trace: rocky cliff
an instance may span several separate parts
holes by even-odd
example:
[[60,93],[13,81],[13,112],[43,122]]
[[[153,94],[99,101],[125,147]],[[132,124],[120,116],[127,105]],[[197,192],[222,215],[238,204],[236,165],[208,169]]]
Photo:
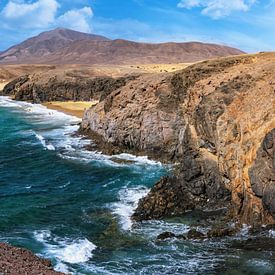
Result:
[[39,103],[51,101],[67,101],[71,100],[76,101],[84,101],[97,100],[104,97],[113,91],[125,85],[130,80],[135,79],[135,76],[129,76],[114,78],[105,76],[101,77],[86,77],[71,73],[72,72],[67,73],[66,71],[62,72],[48,71],[50,72],[39,73],[28,75],[24,75],[12,81],[6,85],[0,95],[7,95],[12,97],[17,100],[30,101],[34,103]]
[[196,209],[205,210],[227,209],[229,216],[251,225],[275,223],[274,147],[275,109],[275,84],[274,80],[275,53],[261,54],[226,58],[198,63],[176,73],[166,74],[143,75],[131,80],[102,99],[98,105],[88,110],[84,116],[81,128],[83,132],[96,136],[103,151],[107,148],[109,153],[118,149],[131,152],[137,152],[177,164],[173,175],[162,179],[156,184],[145,198],[141,200],[133,218],[139,220],[158,218],[183,214],[187,211]]
[[116,78],[108,77],[90,77],[66,72],[54,74],[53,71],[23,76],[8,84],[3,91],[3,95],[12,95],[18,100],[28,100],[34,102],[99,99],[100,103],[85,112],[80,131],[92,137],[101,151],[110,154],[124,151],[138,154],[146,154],[153,158],[176,164],[173,174],[160,180],[139,204],[133,217],[136,220],[152,219],[180,215],[192,210],[220,210],[227,211],[227,216],[252,225],[275,223],[274,142],[275,114],[275,73],[275,53],[264,53],[262,54],[223,58],[195,64],[174,73],[150,73]]

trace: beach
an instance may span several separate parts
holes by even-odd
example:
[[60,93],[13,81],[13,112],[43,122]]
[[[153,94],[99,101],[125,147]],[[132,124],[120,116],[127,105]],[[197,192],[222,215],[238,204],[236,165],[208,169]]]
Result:
[[1,92],[7,83],[8,85],[8,82],[0,82],[0,90]]
[[70,101],[64,102],[58,101],[54,101],[56,102],[51,102],[43,103],[42,105],[50,109],[51,109],[62,112],[66,114],[75,116],[79,118],[82,118],[84,114],[85,110],[86,110],[95,105],[99,102],[97,101],[89,101],[91,102],[77,101],[78,102]]

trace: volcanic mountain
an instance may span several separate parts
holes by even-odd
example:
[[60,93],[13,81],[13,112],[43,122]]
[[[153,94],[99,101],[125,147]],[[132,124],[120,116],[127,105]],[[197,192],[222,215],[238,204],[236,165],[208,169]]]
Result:
[[53,64],[149,64],[191,62],[218,57],[242,54],[243,52],[237,49],[225,46],[213,44],[207,44],[198,42],[178,43],[163,43],[159,44],[139,43],[120,39],[112,40],[102,36],[83,33],[63,28],[59,28],[51,31],[44,32],[38,35],[10,48],[5,51],[0,53],[0,63],[9,64],[40,64],[44,63]]

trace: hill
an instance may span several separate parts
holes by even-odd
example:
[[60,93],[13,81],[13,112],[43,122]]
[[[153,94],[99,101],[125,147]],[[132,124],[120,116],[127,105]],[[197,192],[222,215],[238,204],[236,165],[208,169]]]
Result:
[[67,29],[59,28],[54,30],[42,33],[8,49],[0,54],[0,63],[9,64],[149,64],[193,62],[218,57],[242,54],[242,51],[226,46],[196,42],[180,43],[163,43],[159,44],[139,43],[120,39],[112,40],[105,37],[96,35],[83,33]]

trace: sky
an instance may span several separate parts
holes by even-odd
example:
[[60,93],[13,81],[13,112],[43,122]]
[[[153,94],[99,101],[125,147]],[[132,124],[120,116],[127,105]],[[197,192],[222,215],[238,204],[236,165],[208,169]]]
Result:
[[254,52],[275,50],[275,0],[142,0],[13,0],[0,0],[0,52],[20,42],[41,32],[60,27],[68,28],[79,31],[103,35],[112,39],[118,38],[151,43],[173,41],[177,42],[196,41],[215,43],[236,47],[247,52]]

